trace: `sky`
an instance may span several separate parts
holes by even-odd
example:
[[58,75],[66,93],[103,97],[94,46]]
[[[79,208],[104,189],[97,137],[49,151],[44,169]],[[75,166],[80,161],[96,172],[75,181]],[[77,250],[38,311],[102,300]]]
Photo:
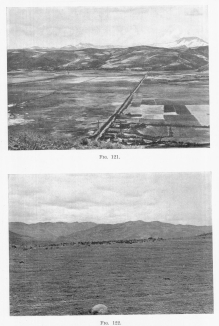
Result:
[[122,46],[143,45],[171,42],[183,37],[198,37],[208,42],[208,21],[207,6],[187,5],[188,6],[177,5],[175,6],[156,6],[134,7],[42,7],[35,8],[27,7],[14,8],[16,7],[7,8],[7,41],[9,49],[22,48],[37,46],[46,47],[60,47],[68,45],[75,45],[79,43],[90,43],[96,45],[118,45]]
[[89,221],[99,223],[120,223],[128,221],[142,220],[147,222],[152,221],[166,222],[176,224],[205,225],[211,225],[211,173],[143,173],[135,174],[131,173],[125,174],[73,174],[67,175],[63,174],[53,175],[9,175],[9,222],[16,222],[33,223],[42,222],[85,222]]

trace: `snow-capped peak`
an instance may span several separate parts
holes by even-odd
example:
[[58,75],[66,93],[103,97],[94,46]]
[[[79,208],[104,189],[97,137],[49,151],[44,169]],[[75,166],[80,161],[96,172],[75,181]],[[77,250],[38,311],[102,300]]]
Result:
[[154,44],[152,45],[156,47],[171,48],[176,48],[181,47],[194,48],[202,46],[208,46],[208,43],[201,39],[197,37],[184,37],[179,39],[174,42],[165,43],[161,44]]

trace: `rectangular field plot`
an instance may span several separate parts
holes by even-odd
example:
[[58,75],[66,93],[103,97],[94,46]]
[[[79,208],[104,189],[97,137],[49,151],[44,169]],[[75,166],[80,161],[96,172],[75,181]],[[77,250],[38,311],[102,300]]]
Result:
[[144,115],[147,114],[145,115],[152,114],[158,114],[163,115],[164,111],[164,106],[162,105],[141,105],[141,107],[140,107]]
[[144,105],[155,105],[160,103],[156,103],[156,100],[152,98],[143,98],[142,103]]
[[191,113],[187,108],[185,105],[174,104],[174,108],[176,113],[179,115],[191,115]]
[[[131,114],[132,115],[138,115],[142,118],[148,118],[149,115],[153,116],[155,115],[159,115],[159,116],[163,115],[163,106],[161,105],[141,105],[140,107],[136,107],[130,106],[123,112],[125,115]],[[152,116],[151,119],[153,119]],[[163,119],[163,117],[160,118]]]
[[148,119],[151,120],[164,120],[164,118],[163,114],[145,114],[143,117],[143,119],[148,120]]
[[205,126],[209,126],[210,124],[209,106],[207,105],[186,105],[187,109],[191,112],[192,115],[194,115],[201,125]]
[[210,130],[207,128],[182,128],[172,127],[173,136],[173,140],[180,142],[184,142],[191,143],[191,142],[196,143],[200,143],[198,144],[205,143],[209,143],[210,137]]
[[167,104],[165,105],[164,106],[164,113],[176,113],[175,108],[173,104],[168,104],[170,105]]
[[164,116],[178,115],[177,114],[176,112],[167,112],[163,114],[165,115]]
[[134,116],[138,115],[140,117],[142,116],[142,112],[141,107],[139,107],[129,106],[124,112],[123,110],[123,114],[126,115],[134,115]]
[[181,125],[190,126],[188,125],[195,126],[200,126],[200,124],[196,118],[192,115],[191,114],[189,115],[165,115],[165,121],[169,124],[173,126],[176,125]]

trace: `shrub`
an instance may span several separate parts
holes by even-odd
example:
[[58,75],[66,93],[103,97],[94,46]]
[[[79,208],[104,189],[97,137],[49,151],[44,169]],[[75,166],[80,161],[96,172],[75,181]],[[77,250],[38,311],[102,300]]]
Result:
[[8,146],[9,150],[54,150],[83,149],[115,149],[140,148],[137,146],[129,146],[118,143],[114,143],[109,141],[93,140],[89,138],[84,137],[76,141],[74,139],[61,135],[51,135],[47,133],[43,133],[32,131],[21,131],[14,134],[9,135]]

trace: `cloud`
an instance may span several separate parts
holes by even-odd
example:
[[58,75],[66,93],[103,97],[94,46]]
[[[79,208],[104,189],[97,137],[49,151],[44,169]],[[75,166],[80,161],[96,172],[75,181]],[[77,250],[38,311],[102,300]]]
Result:
[[211,190],[211,181],[210,174],[206,173],[147,173],[143,174],[90,174],[68,175],[11,175],[9,178],[9,221],[37,222],[44,221],[91,221],[99,223],[114,223],[141,219],[147,221],[157,220],[165,222],[176,223],[179,221],[185,224],[211,224],[211,209],[210,204]]
[[[88,42],[101,45],[111,44],[127,46],[134,44],[145,44],[162,43],[169,37],[168,41],[175,41],[178,36],[186,36],[193,35],[206,40],[207,34],[207,7],[203,6],[160,6],[130,7],[126,6],[124,7],[78,7],[24,8],[7,8],[7,17],[8,43],[9,48],[26,47],[35,45],[42,46],[60,46],[82,42]],[[198,17],[203,14],[205,19],[200,18],[195,20],[190,17]],[[170,36],[173,30],[178,30],[177,35]]]

